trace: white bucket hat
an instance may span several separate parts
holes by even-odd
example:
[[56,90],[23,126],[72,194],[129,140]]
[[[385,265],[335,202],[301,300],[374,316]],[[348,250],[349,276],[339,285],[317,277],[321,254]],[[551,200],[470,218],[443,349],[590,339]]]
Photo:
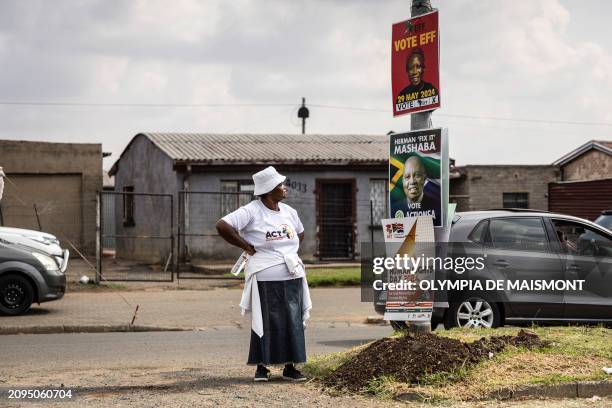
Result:
[[286,177],[278,173],[276,169],[272,165],[263,170],[256,173],[252,176],[254,183],[254,195],[259,196],[267,193],[271,191],[279,184],[285,181]]

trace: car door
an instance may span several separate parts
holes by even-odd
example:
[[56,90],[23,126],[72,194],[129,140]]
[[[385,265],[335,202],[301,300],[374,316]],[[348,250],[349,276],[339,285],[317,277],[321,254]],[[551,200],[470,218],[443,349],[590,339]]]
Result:
[[[565,278],[563,264],[558,254],[552,251],[542,217],[524,217],[502,217],[490,219],[489,226],[490,242],[486,250],[486,259],[485,263],[493,279],[499,279],[515,281],[554,280]],[[535,291],[515,289],[505,290],[508,301],[507,319],[518,318],[534,319],[543,318],[562,318],[564,292],[551,290],[541,291]]]
[[612,238],[604,233],[585,223],[563,219],[551,219],[559,240],[561,251],[561,256],[565,265],[565,277],[566,281],[585,280],[581,288],[566,290],[564,294],[564,316],[569,319],[612,319]]

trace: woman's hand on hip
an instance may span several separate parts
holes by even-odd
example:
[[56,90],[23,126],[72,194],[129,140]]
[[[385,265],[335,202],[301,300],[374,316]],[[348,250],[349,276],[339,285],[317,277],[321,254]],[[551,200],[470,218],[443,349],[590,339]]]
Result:
[[247,246],[243,248],[246,253],[250,255],[254,255],[256,252],[255,247],[253,245],[249,244],[247,244]]

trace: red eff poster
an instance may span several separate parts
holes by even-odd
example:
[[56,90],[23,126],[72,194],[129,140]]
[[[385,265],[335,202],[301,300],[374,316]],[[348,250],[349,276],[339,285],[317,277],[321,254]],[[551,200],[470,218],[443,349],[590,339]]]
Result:
[[393,110],[394,116],[436,109],[440,107],[439,59],[439,45],[438,12],[436,11],[392,25],[392,80]]

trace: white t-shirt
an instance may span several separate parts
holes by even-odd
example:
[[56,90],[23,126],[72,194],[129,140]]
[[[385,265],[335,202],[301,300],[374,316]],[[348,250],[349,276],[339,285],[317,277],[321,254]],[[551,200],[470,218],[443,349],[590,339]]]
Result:
[[[226,222],[239,232],[245,240],[254,246],[257,254],[277,256],[282,259],[287,254],[293,254],[298,252],[299,244],[298,234],[302,233],[304,229],[296,210],[285,204],[279,202],[279,211],[275,211],[268,208],[259,200],[255,200],[222,218]],[[257,280],[278,280],[293,279],[285,265],[284,269],[279,267],[261,271],[257,275]]]

